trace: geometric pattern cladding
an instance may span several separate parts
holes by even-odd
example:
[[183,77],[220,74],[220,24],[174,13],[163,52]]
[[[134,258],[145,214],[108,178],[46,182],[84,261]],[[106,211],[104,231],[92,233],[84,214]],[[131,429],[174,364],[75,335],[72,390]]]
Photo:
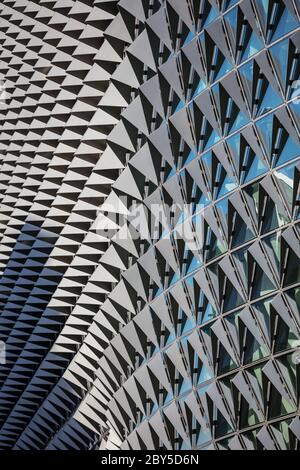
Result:
[[0,365],[0,449],[119,449],[300,450],[300,418],[299,405],[300,371],[299,351],[300,339],[300,4],[294,0],[3,0],[0,6],[0,241],[0,338],[6,348],[6,363]]

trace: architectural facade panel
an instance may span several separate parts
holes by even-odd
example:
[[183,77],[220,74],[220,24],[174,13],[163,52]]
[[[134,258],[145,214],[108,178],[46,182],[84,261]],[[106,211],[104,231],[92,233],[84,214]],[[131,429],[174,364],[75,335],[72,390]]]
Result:
[[300,224],[300,6],[297,0],[3,0],[0,10],[0,450],[58,449],[185,450],[300,450],[299,390],[300,385]]

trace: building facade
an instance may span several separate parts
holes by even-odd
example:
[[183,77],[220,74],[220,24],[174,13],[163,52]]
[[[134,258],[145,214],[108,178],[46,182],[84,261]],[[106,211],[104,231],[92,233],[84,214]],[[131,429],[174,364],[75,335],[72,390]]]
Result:
[[298,0],[3,0],[0,6],[0,336],[0,449],[124,449],[295,450],[300,448],[299,390],[300,386],[300,247],[299,242],[300,224],[300,8]]

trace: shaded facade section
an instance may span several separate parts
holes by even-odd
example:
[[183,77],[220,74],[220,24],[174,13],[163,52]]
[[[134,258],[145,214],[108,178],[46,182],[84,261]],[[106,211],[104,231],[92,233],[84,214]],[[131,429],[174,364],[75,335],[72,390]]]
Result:
[[[299,5],[292,0],[136,0],[71,2],[67,8],[62,2],[45,2],[46,11],[33,1],[25,8],[4,0],[1,13],[6,25],[1,31],[7,97],[3,112],[3,160],[4,194],[0,210],[6,220],[25,219],[33,213],[41,219],[42,227],[59,235],[46,262],[65,269],[46,307],[64,319],[62,328],[52,344],[53,363],[64,370],[48,396],[16,438],[3,428],[0,437],[15,448],[85,448],[98,447],[112,449],[298,449],[300,436],[299,404],[300,288],[299,258],[300,90],[299,84],[300,50]],[[20,36],[24,55],[5,41],[19,42],[14,28],[24,29],[37,45]],[[62,411],[68,398],[73,403],[67,418]],[[46,364],[44,381],[53,374],[53,368]],[[21,16],[25,25],[14,21],[14,15]],[[76,438],[79,424],[81,439]]]

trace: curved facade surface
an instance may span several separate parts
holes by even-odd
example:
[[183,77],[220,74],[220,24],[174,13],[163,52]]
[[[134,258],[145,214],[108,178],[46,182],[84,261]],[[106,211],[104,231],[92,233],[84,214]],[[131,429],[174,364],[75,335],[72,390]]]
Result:
[[300,197],[300,6],[296,0],[48,0],[38,1],[4,0],[0,7],[0,79],[2,83],[0,109],[0,228],[0,449],[238,449],[295,450],[300,448],[299,386],[300,382],[300,247],[299,243]]

